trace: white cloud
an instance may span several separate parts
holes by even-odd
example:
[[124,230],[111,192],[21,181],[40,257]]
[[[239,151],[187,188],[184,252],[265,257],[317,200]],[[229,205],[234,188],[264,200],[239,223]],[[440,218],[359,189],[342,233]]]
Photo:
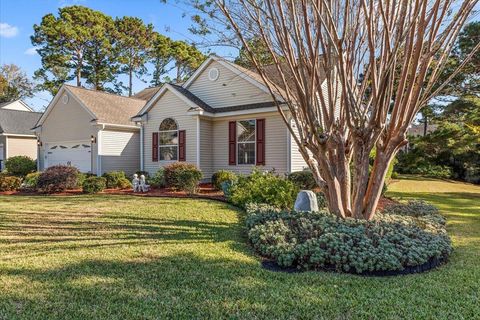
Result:
[[37,53],[36,48],[34,47],[32,47],[28,49],[24,52],[26,55],[36,55]]
[[9,25],[8,23],[0,23],[0,37],[11,38],[11,37],[15,37],[18,33],[19,31],[17,27]]

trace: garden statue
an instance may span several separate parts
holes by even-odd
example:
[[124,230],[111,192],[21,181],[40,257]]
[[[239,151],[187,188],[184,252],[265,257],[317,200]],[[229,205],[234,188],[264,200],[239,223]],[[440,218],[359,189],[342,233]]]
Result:
[[139,181],[138,176],[139,175],[135,174],[134,173],[132,182],[133,188],[133,192],[139,192],[140,190],[140,179]]
[[314,192],[309,190],[301,190],[298,195],[294,205],[294,210],[297,211],[303,211],[314,212],[319,211],[317,198]]
[[148,192],[150,187],[151,186],[147,185],[145,179],[145,175],[141,175],[140,178],[140,191],[143,192]]

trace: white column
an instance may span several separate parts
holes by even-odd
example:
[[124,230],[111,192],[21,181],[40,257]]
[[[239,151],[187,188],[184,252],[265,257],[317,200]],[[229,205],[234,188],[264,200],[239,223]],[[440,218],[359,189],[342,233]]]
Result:
[[140,170],[143,171],[144,171],[144,124],[142,121],[140,128]]
[[101,166],[102,160],[101,158],[102,154],[102,135],[103,131],[101,128],[97,133],[97,156],[97,176],[101,176],[102,174],[102,170]]
[[197,166],[200,170],[201,169],[200,166],[200,130],[200,116],[197,116],[197,129],[196,136],[197,134],[196,141],[197,145],[196,146]]

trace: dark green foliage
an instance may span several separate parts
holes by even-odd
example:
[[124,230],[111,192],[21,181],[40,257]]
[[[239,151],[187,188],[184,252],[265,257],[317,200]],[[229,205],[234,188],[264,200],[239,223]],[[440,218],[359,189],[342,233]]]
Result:
[[386,214],[378,214],[373,221],[368,221],[349,219],[340,219],[324,211],[316,213],[302,212],[281,212],[270,207],[248,207],[248,216],[246,220],[248,231],[248,236],[253,246],[261,255],[273,259],[281,266],[285,267],[296,266],[302,269],[317,269],[332,268],[338,271],[360,273],[368,271],[402,270],[406,267],[420,265],[427,262],[433,258],[445,258],[452,250],[450,240],[446,232],[444,220],[437,213],[430,213],[415,217],[408,215]]
[[14,176],[10,176],[4,173],[0,173],[0,191],[15,191],[20,188],[21,184],[21,179],[18,177]]
[[103,176],[106,180],[106,187],[110,189],[115,189],[120,188],[126,184],[121,180],[126,180],[126,177],[125,172],[121,171],[112,171],[110,172],[104,173]]
[[27,156],[16,156],[8,158],[5,162],[5,167],[8,173],[15,176],[24,177],[28,174],[33,172],[37,170],[37,165],[36,161]]
[[26,175],[23,181],[22,187],[29,189],[35,189],[37,188],[38,180],[41,174],[41,172],[34,172]]
[[181,190],[186,191],[190,193],[195,193],[199,182],[202,177],[201,171],[193,164],[186,163],[182,162],[176,162],[169,165],[164,168],[164,174],[165,182],[166,186],[176,190]]
[[327,201],[325,196],[323,192],[316,192],[317,201],[319,209],[327,208]]
[[279,176],[273,172],[261,172],[255,168],[250,175],[244,176],[240,176],[237,183],[233,183],[227,191],[228,196],[227,197],[230,202],[237,206],[244,208],[250,203],[260,203],[272,205],[281,208],[292,208],[299,190],[297,186],[295,186],[293,182]]
[[222,184],[225,182],[235,183],[239,180],[237,176],[234,172],[226,170],[219,170],[212,175],[212,184],[216,190],[222,190]]
[[164,168],[159,168],[155,174],[154,175],[154,176],[148,179],[148,183],[153,187],[158,188],[162,188],[166,186],[165,180],[165,176],[164,172],[165,172]]
[[288,175],[288,179],[294,183],[299,189],[306,190],[311,190],[316,188],[317,186],[315,179],[311,170],[302,170],[304,171],[293,172]]
[[99,177],[94,176],[86,178],[82,185],[82,191],[85,193],[90,194],[94,194],[103,191],[106,187],[106,185],[107,179],[103,177]]
[[57,165],[48,168],[42,173],[38,179],[37,188],[42,192],[46,193],[50,193],[65,192],[63,191],[74,189],[78,187],[78,182],[79,172],[76,168],[71,166]]
[[434,206],[422,200],[409,200],[406,204],[400,203],[392,204],[384,208],[383,212],[390,214],[407,215],[417,217],[428,215],[432,215],[439,214],[438,209]]

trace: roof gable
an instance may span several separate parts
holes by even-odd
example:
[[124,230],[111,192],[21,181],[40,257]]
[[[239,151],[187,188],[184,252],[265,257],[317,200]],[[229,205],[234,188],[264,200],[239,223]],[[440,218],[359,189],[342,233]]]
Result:
[[28,111],[14,110],[0,108],[0,133],[7,134],[33,135],[32,129],[40,118],[42,114],[40,113]]

